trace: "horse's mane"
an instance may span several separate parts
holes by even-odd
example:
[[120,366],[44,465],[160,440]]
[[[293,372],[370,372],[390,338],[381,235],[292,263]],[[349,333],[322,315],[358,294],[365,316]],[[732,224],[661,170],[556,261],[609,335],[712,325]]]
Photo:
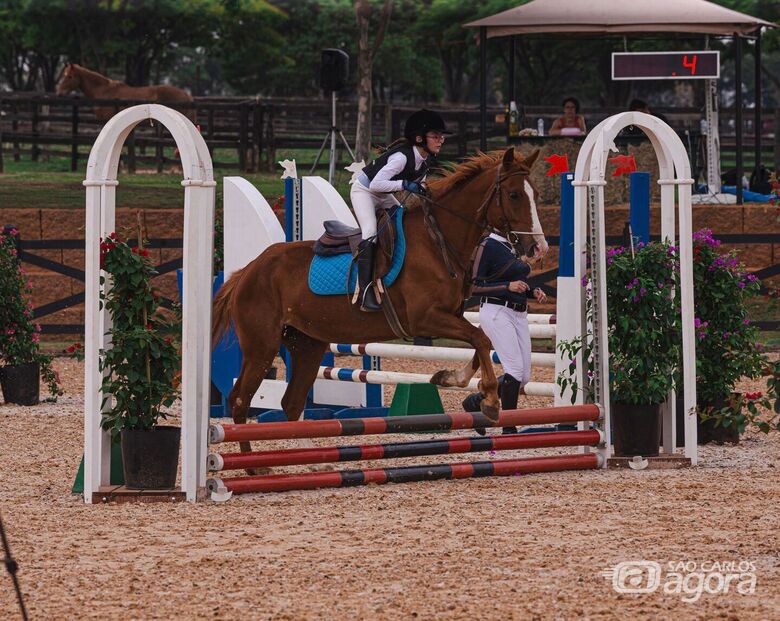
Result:
[[85,74],[105,80],[109,82],[117,82],[114,80],[112,80],[106,76],[76,63],[71,63],[71,66],[75,68],[79,71]]
[[[494,169],[502,159],[505,150],[486,152],[480,152],[467,158],[457,165],[437,169],[438,176],[427,180],[427,186],[435,196],[441,196],[452,191],[464,183],[488,169]],[[515,155],[515,161],[522,162],[524,158]]]

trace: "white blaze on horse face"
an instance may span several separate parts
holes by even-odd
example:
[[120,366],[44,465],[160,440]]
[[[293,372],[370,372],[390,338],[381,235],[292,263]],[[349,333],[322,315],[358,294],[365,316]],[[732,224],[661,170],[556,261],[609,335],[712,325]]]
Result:
[[545,256],[549,248],[542,229],[538,215],[534,196],[534,192],[530,182],[526,179],[524,182],[524,189],[529,200],[532,222],[532,236],[537,245],[538,253],[539,256]]

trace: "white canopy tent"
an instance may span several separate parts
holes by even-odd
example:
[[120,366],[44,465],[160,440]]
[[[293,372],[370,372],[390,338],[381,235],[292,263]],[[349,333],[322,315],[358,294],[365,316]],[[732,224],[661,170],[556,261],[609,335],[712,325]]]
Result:
[[488,38],[522,34],[550,32],[555,33],[573,32],[582,33],[621,33],[676,32],[727,35],[748,35],[763,27],[775,27],[773,23],[732,10],[706,0],[655,0],[646,3],[634,2],[615,2],[611,0],[589,0],[585,2],[573,2],[569,0],[533,0],[522,5],[467,24],[464,26],[486,28]]
[[[615,2],[611,0],[591,0],[574,2],[570,0],[533,0],[522,5],[464,25],[468,28],[479,28],[481,45],[480,109],[481,113],[481,149],[487,150],[487,64],[486,43],[489,38],[510,37],[510,99],[514,99],[514,36],[537,33],[571,33],[615,35],[658,33],[694,33],[734,37],[736,51],[736,82],[741,85],[742,38],[748,35],[755,37],[755,91],[761,93],[760,48],[761,29],[776,27],[773,23],[729,9],[706,0],[654,0],[650,2]],[[737,178],[742,178],[742,90],[736,88],[737,157]],[[755,111],[755,142],[756,164],[761,162],[761,106],[757,105]],[[742,187],[737,183],[737,202],[742,203]]]

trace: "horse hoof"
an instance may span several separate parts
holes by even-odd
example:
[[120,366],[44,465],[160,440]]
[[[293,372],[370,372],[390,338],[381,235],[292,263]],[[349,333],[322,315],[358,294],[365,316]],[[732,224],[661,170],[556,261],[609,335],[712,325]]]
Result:
[[480,406],[481,412],[492,422],[498,422],[500,410],[496,407],[491,406],[483,400]]
[[450,379],[453,374],[453,372],[449,370],[440,370],[433,374],[430,379],[430,383],[440,386],[446,386],[450,385]]

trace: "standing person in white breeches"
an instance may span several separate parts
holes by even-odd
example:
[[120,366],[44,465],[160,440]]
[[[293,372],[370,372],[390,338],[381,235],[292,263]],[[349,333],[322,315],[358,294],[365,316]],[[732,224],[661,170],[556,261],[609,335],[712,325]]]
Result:
[[405,190],[417,194],[425,194],[424,181],[435,157],[440,151],[448,131],[441,116],[433,111],[422,109],[410,115],[405,124],[404,138],[394,143],[381,155],[365,167],[351,187],[350,197],[355,214],[361,229],[361,241],[357,260],[360,309],[364,311],[376,311],[380,309],[374,290],[374,261],[376,245],[377,225],[376,209],[380,208],[389,209],[399,204],[393,193]]
[[[527,311],[529,286],[527,282],[533,260],[526,257],[518,258],[514,247],[502,236],[494,232],[482,240],[476,252],[472,274],[474,281],[473,295],[480,296],[479,320],[481,328],[488,337],[498,355],[504,371],[500,392],[502,409],[516,409],[520,390],[531,378],[531,342]],[[543,302],[547,297],[541,289],[535,288],[532,293],[537,302]],[[504,427],[503,433],[516,433],[515,427]]]

